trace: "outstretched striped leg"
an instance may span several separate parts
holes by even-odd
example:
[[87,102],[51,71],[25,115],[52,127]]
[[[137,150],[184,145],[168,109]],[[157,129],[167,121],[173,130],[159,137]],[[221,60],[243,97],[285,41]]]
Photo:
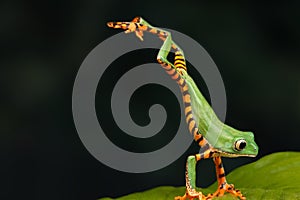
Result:
[[143,31],[146,31],[150,25],[145,21],[144,20],[142,24],[142,22],[140,17],[136,17],[130,22],[108,22],[107,25],[112,28],[118,29],[122,29],[125,30],[125,33],[135,32],[136,36],[142,41],[143,41]]
[[[140,17],[136,17],[130,22],[108,22],[107,25],[112,28],[121,29],[125,30],[125,33],[135,32],[136,36],[141,40],[143,41],[143,32],[146,31],[156,35],[162,40],[165,41],[169,36],[171,37],[170,33],[166,31],[159,28],[154,27],[147,22],[147,21]],[[186,64],[183,52],[174,41],[170,38],[171,46],[175,51],[175,61],[173,66],[172,67],[176,66],[177,69],[183,68],[182,69],[186,70]]]
[[209,195],[208,198],[218,197],[219,196],[223,196],[225,192],[231,193],[233,195],[238,197],[239,199],[244,200],[247,198],[243,196],[240,190],[235,189],[233,184],[228,184],[225,177],[225,173],[222,162],[221,157],[218,156],[213,158],[215,164],[216,170],[216,174],[218,182],[218,187],[217,191],[213,194]]

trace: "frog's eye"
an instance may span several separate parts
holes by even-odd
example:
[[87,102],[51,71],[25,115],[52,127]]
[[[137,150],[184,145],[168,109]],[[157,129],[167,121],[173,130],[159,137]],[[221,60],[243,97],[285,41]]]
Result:
[[240,139],[236,141],[234,147],[235,145],[235,149],[239,151],[243,150],[246,146],[246,141],[244,139]]

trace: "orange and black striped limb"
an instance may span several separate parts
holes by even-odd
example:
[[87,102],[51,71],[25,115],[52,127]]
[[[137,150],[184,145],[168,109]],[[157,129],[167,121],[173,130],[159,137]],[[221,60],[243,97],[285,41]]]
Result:
[[[143,41],[143,32],[146,31],[156,35],[162,40],[165,41],[167,37],[169,34],[168,32],[158,28],[154,27],[149,24],[143,19],[140,17],[136,17],[130,22],[108,22],[107,25],[112,28],[122,29],[125,30],[125,33],[135,32],[136,36],[141,40]],[[183,53],[183,52],[172,40],[172,44],[171,46],[175,51],[175,60],[174,65],[175,65],[177,69],[182,69],[186,70],[186,64],[185,59]]]
[[175,54],[174,64],[177,69],[182,69],[186,71],[187,70],[186,63],[184,56],[181,51],[176,51]]
[[235,189],[233,184],[228,184],[225,177],[225,171],[220,156],[217,156],[213,158],[213,159],[216,169],[216,173],[218,184],[218,188],[216,192],[212,194],[207,195],[207,198],[210,199],[214,197],[223,196],[225,192],[227,192],[232,194],[235,196],[239,197],[239,199],[244,200],[246,199],[246,197],[242,195],[241,191],[236,189]]
[[[194,139],[201,148],[208,144],[207,140],[199,132],[199,130],[193,116],[190,95],[188,90],[188,86],[182,75],[183,71],[187,70],[185,58],[182,50],[171,40],[171,46],[175,51],[174,65],[166,59],[167,55],[165,57],[159,56],[157,58],[158,61],[165,70],[171,77],[172,79],[176,81],[179,86],[182,93],[183,98],[185,115],[188,128]],[[135,32],[137,37],[143,40],[143,32],[146,31],[156,35],[162,40],[165,41],[163,45],[160,52],[163,51],[168,51],[167,54],[169,53],[169,49],[165,50],[164,46],[165,46],[168,39],[166,38],[171,37],[170,33],[161,29],[152,26],[140,17],[136,17],[130,22],[108,22],[107,25],[113,28],[120,28],[126,31],[124,33]]]

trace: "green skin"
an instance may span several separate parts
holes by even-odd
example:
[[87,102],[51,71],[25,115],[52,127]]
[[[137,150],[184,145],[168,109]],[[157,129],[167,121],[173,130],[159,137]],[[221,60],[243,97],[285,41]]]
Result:
[[[202,94],[193,80],[186,71],[183,71],[182,77],[186,82],[188,86],[188,91],[191,97],[191,103],[193,115],[200,131],[200,132],[208,141],[214,148],[220,151],[221,156],[228,157],[237,157],[241,156],[254,157],[258,154],[258,147],[254,140],[254,136],[252,132],[246,132],[237,130],[225,124],[219,120],[215,113]],[[172,66],[176,69],[174,65],[167,60],[167,57],[171,49],[171,45],[174,44],[177,46],[171,39],[171,34],[168,34],[167,38],[161,48],[157,57],[164,61]],[[243,150],[239,151],[235,149],[235,142],[243,138],[247,144]],[[148,22],[142,21],[151,27]]]
[[[218,150],[220,156],[227,157],[255,157],[258,153],[258,147],[254,140],[254,136],[252,132],[246,132],[237,130],[221,122],[218,118],[215,113],[199,90],[192,78],[186,73],[183,77],[188,85],[188,90],[191,97],[191,104],[194,117],[200,131],[203,135],[213,147]],[[189,156],[187,160],[187,172],[190,179],[191,188],[196,188],[196,165],[197,161],[194,156]],[[235,145],[236,141],[241,140],[239,139],[244,139],[247,143],[246,147],[240,151],[236,150]],[[200,149],[200,153],[205,153],[201,151],[203,149]]]
[[[258,152],[258,147],[254,140],[254,136],[252,132],[246,132],[237,130],[225,124],[220,121],[211,107],[201,93],[191,77],[187,73],[183,75],[188,86],[188,90],[191,97],[191,104],[194,117],[200,131],[203,135],[213,147],[220,151],[222,156],[227,157],[235,157],[242,156],[255,157]],[[241,140],[239,139],[244,139],[247,144],[245,148],[240,151],[236,150],[234,145],[236,141]]]

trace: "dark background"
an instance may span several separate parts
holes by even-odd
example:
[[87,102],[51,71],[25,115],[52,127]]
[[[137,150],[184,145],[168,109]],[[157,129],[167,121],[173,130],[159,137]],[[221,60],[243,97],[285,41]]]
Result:
[[[260,4],[249,3],[231,4],[212,4],[197,2],[136,1],[132,2],[118,1],[4,1],[0,2],[1,37],[1,77],[0,81],[1,89],[0,119],[1,123],[0,153],[1,157],[1,199],[94,199],[106,196],[114,197],[163,185],[184,186],[184,166],[187,155],[197,152],[198,148],[195,144],[173,164],[158,171],[144,174],[130,174],[114,170],[97,161],[85,148],[78,137],[73,121],[71,108],[73,83],[77,72],[83,60],[93,48],[107,38],[120,31],[107,29],[105,22],[113,20],[130,20],[134,17],[140,15],[156,26],[171,28],[190,36],[205,48],[219,68],[226,88],[228,109],[226,122],[241,130],[253,130],[260,149],[258,158],[276,151],[300,150],[299,142],[300,136],[298,129],[300,117],[300,63],[299,52],[300,42],[299,13],[300,3],[296,1]],[[149,105],[161,100],[152,98],[154,93],[164,95],[161,104],[167,105],[170,118],[160,138],[147,144],[145,150],[159,149],[172,138],[168,130],[175,132],[178,125],[179,108],[171,108],[179,106],[162,86],[144,86],[135,94],[130,107],[133,116],[139,124],[147,124],[144,105]],[[115,74],[110,74],[102,80],[117,80],[120,75],[130,68],[143,63],[155,61],[157,50],[143,50],[125,55],[110,66]],[[210,160],[199,163],[199,186],[206,186],[214,181],[214,169]],[[99,83],[96,106],[98,112],[110,112],[101,110],[109,101],[109,82]],[[116,144],[122,143],[123,148],[133,148],[125,144],[131,138],[124,138],[124,134],[112,127],[108,135]],[[239,165],[255,160],[246,158],[224,160],[227,173]],[[205,85],[197,77],[197,81],[207,96]],[[104,119],[103,124],[113,124],[112,119]],[[137,144],[133,151],[141,151]],[[108,88],[101,90],[101,83]],[[190,67],[192,76],[195,72]]]

